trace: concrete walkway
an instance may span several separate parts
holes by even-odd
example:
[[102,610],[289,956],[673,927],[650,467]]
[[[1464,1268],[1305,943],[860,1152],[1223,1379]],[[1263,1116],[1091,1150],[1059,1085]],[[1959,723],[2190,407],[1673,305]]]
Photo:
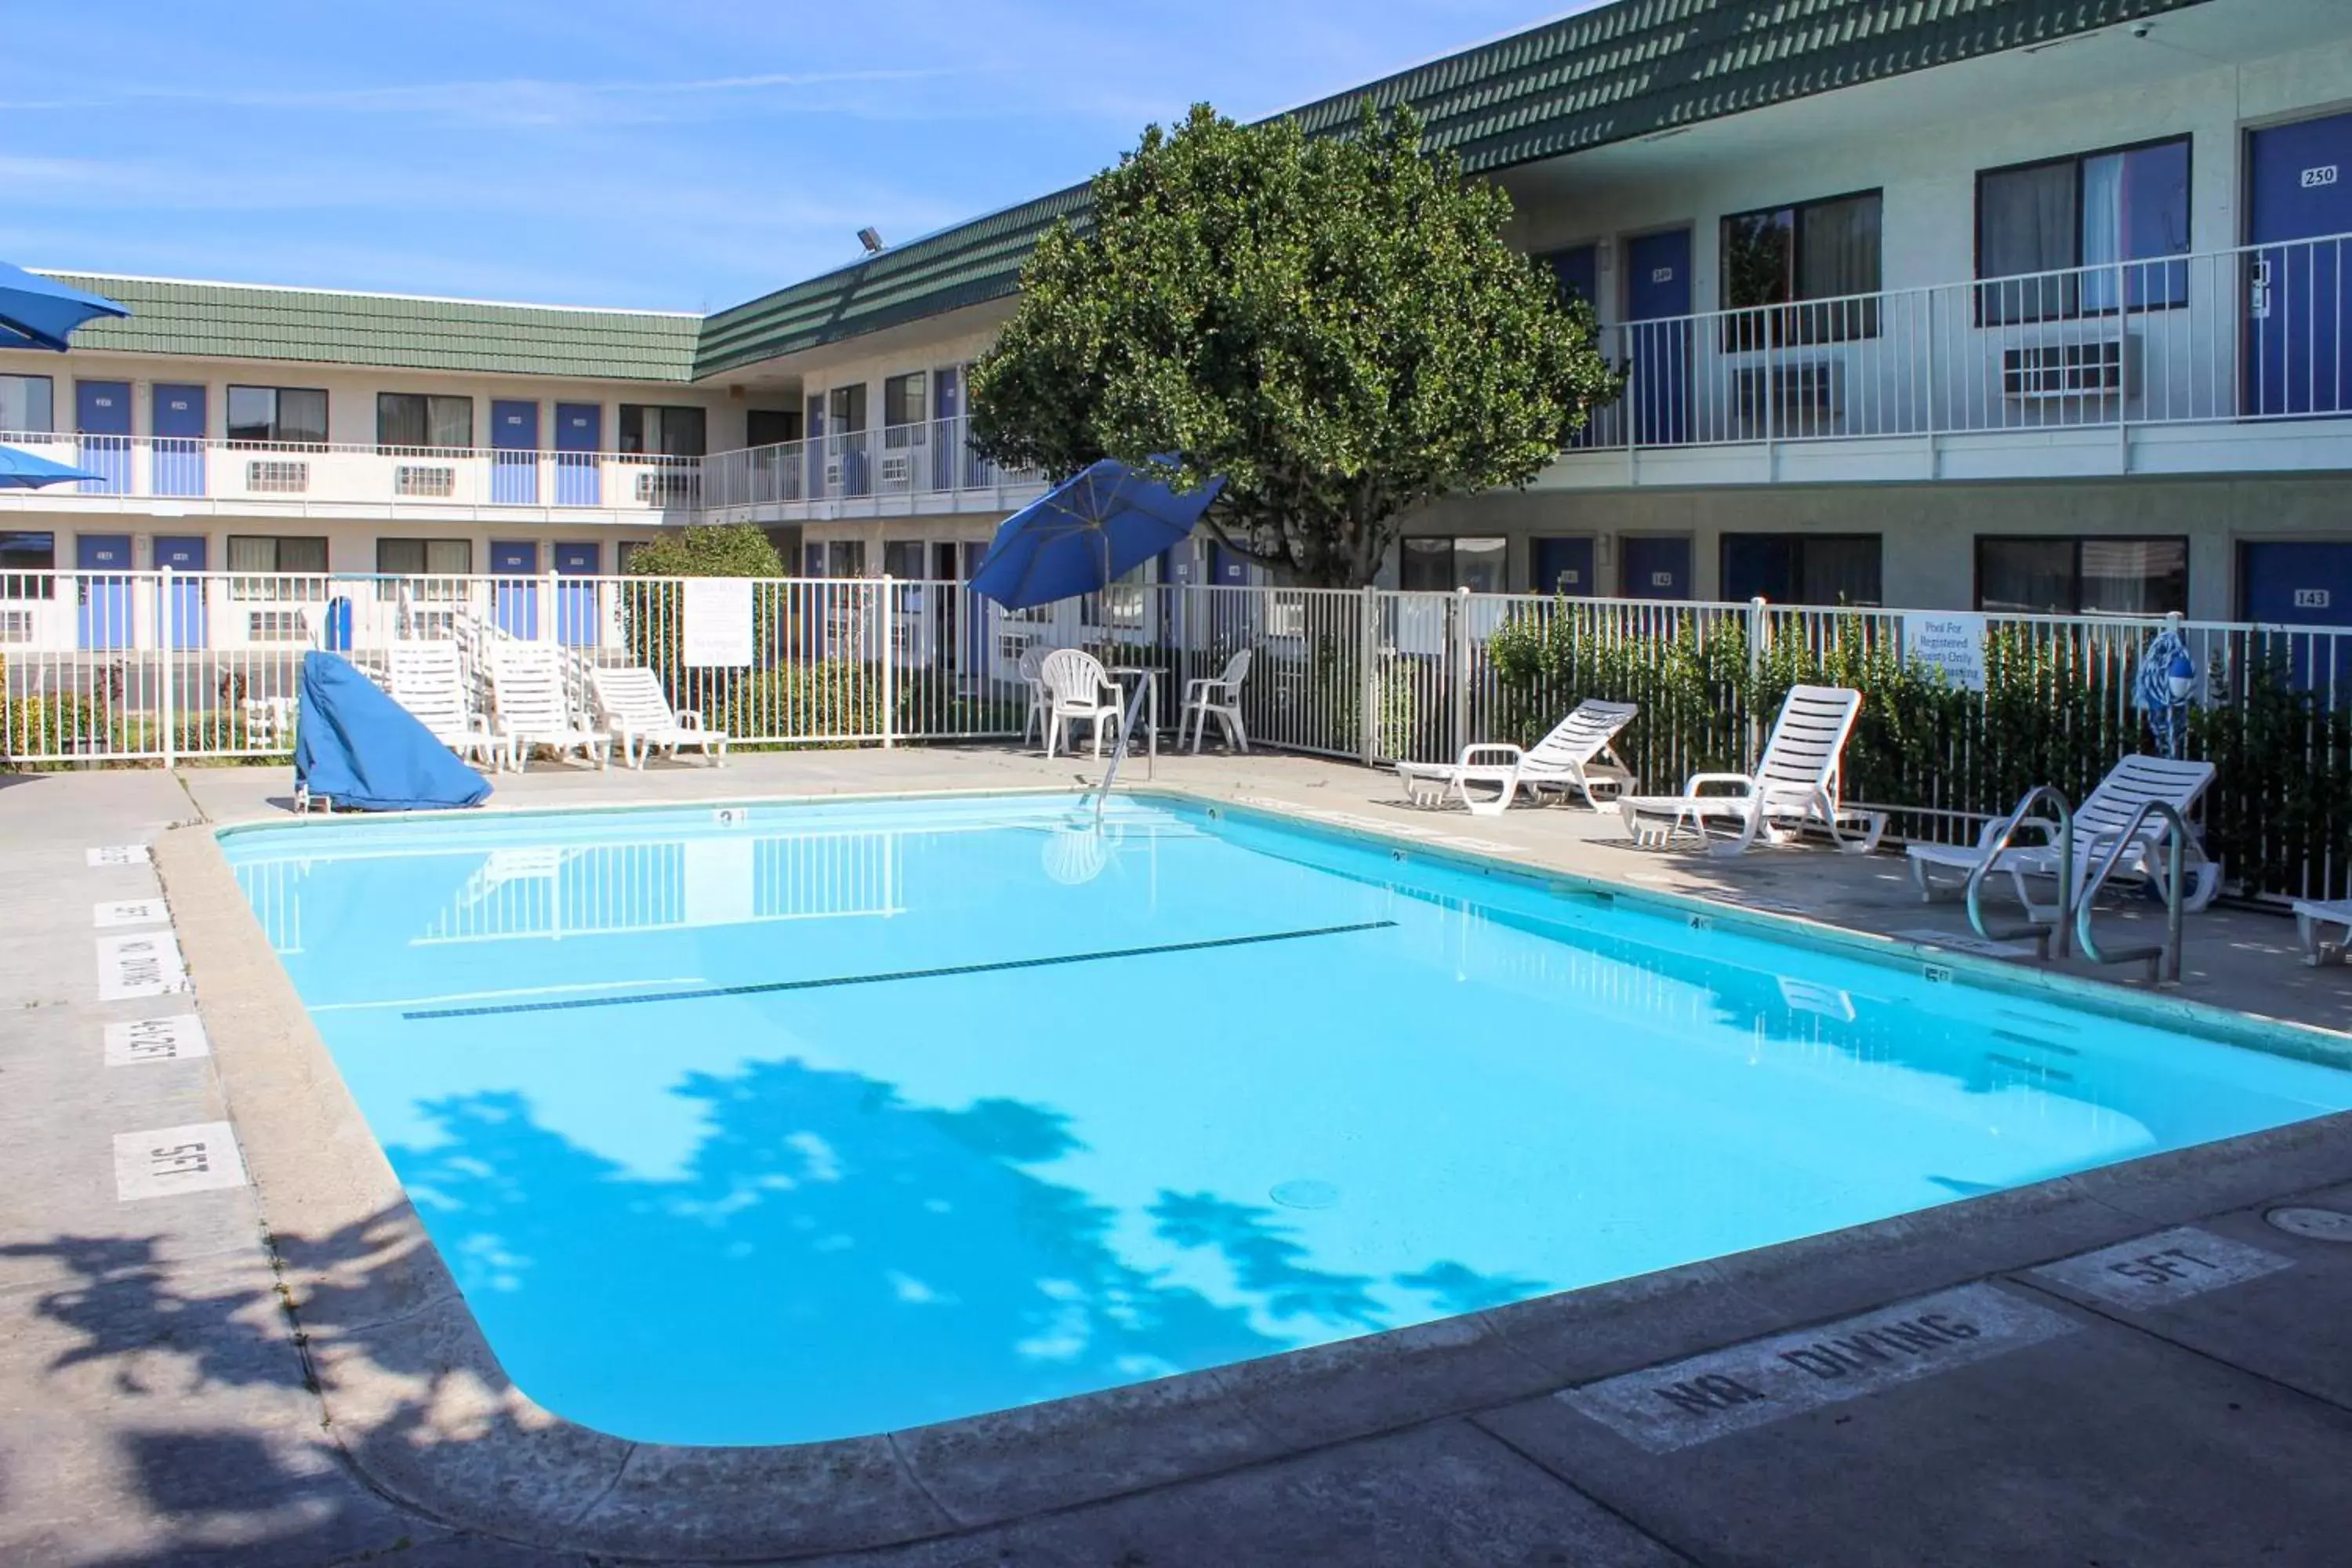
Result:
[[[1481,1315],[1481,1331],[1509,1343],[1531,1394],[1419,1384],[1400,1357],[1391,1396],[1328,1416],[1281,1457],[1169,1485],[1142,1479],[1105,1501],[834,1561],[883,1565],[1497,1564],[2345,1563],[2352,1549],[2352,1118],[2332,1118],[2144,1173],[2130,1166],[1889,1222],[1864,1247],[1826,1237],[1677,1272],[1672,1289],[1608,1289],[1569,1331],[1532,1334],[1521,1308]],[[446,1565],[585,1562],[425,1519],[371,1490],[321,1422],[252,1190],[234,1179],[181,1193],[161,1132],[236,1119],[194,1037],[152,1030],[108,1042],[107,1026],[185,1015],[184,994],[97,1001],[95,906],[156,896],[149,866],[90,864],[89,849],[145,843],[172,822],[246,820],[282,810],[283,769],[0,776],[0,989],[12,1018],[0,1051],[0,1563]],[[1162,759],[1160,780],[1623,881],[1690,891],[1885,933],[1965,929],[1953,905],[1920,906],[1896,860],[1788,851],[1727,862],[1638,851],[1616,841],[1612,820],[1558,808],[1487,819],[1402,809],[1392,779],[1342,765],[1276,757]],[[500,783],[500,805],[1069,784],[1090,766],[987,750],[759,755],[716,773],[689,766],[637,775],[551,769]],[[2352,969],[2309,971],[2292,962],[2292,923],[2267,912],[2220,911],[2194,921],[2185,996],[2340,1030],[2352,1028]],[[1234,1413],[1263,1436],[1285,1418],[1272,1404]],[[1008,1447],[1007,1492],[1025,1484]]]

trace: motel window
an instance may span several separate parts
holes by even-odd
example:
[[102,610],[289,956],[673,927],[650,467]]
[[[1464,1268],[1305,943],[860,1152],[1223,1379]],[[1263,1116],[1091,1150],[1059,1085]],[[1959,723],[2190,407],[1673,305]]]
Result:
[[1496,537],[1408,538],[1402,542],[1399,584],[1406,592],[1450,592],[1465,588],[1476,593],[1505,592],[1504,571],[1507,550],[1507,541]]
[[383,538],[376,543],[376,570],[379,574],[393,576],[466,576],[472,573],[472,542],[468,540]]
[[699,407],[624,404],[619,405],[619,449],[625,453],[699,458],[706,453],[706,411]]
[[903,581],[920,581],[926,577],[925,562],[925,546],[921,542],[905,541],[885,542],[883,552],[884,574]]
[[1977,603],[1980,610],[2016,613],[2159,615],[2173,612],[2186,613],[2188,606],[2188,546],[2185,538],[2040,538],[1980,536],[1977,542]]
[[[241,600],[294,600],[323,598],[326,591],[324,577],[328,568],[328,542],[322,537],[231,536],[226,541],[226,569],[232,574],[246,574],[257,580],[230,583],[230,597]],[[309,574],[319,580],[307,583],[286,581],[283,574]],[[268,574],[272,580],[257,580]]]
[[616,560],[618,572],[625,575],[630,572],[633,560],[638,551],[646,547],[647,541],[620,541],[616,546]]
[[833,578],[863,578],[866,574],[866,545],[863,540],[834,540],[827,542],[826,575]]
[[1979,279],[2006,279],[1979,289],[1979,312],[1985,324],[2034,321],[2115,311],[2119,293],[2132,310],[2179,307],[2188,302],[2188,264],[2161,258],[2184,256],[2189,248],[2189,140],[2185,138],[1981,172],[1977,182],[1977,270]]
[[48,433],[54,431],[54,384],[48,375],[0,375],[0,432]]
[[927,374],[920,372],[889,377],[884,383],[884,424],[886,427],[919,426],[927,422]]
[[54,579],[26,574],[54,571],[56,563],[55,534],[45,531],[0,531],[0,599],[17,600],[52,597],[54,591]]
[[232,442],[323,446],[328,440],[328,395],[324,390],[231,384],[227,389],[227,436]]
[[1759,596],[1782,605],[1877,606],[1881,604],[1882,538],[1876,534],[1725,533],[1720,540],[1721,597],[1740,602]]
[[377,445],[382,447],[421,449],[469,449],[473,445],[473,399],[467,396],[403,393],[379,393]]
[[1726,321],[1726,349],[1734,352],[1787,342],[1824,342],[1876,335],[1880,328],[1877,299],[1881,285],[1881,193],[1871,191],[1728,216],[1721,221],[1722,296],[1727,310],[1759,311]]
[[861,432],[866,427],[867,407],[867,389],[864,382],[831,388],[826,395],[825,412],[828,433],[838,436]]

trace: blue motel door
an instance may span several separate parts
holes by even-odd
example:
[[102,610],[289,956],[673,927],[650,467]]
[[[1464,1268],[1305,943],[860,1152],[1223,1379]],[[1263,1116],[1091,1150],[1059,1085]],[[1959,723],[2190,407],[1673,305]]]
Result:
[[1594,578],[1594,542],[1591,538],[1539,537],[1531,541],[1534,593],[1574,596],[1593,596],[1598,590]]
[[2248,241],[2244,409],[2256,416],[2326,416],[2352,411],[2352,346],[2342,341],[2352,319],[2346,304],[2352,267],[2347,240],[2322,237],[2352,233],[2352,113],[2253,131],[2248,137]]
[[79,535],[76,545],[79,647],[87,649],[127,648],[132,645],[133,600],[129,573],[131,568],[131,539],[124,534],[91,535]]
[[540,405],[536,402],[493,400],[491,404],[491,502],[505,505],[536,505],[539,501]]
[[204,385],[156,384],[152,389],[152,474],[153,494],[160,497],[200,497],[205,494],[206,389]]
[[1630,537],[1620,540],[1622,594],[1628,598],[1683,600],[1690,596],[1692,549],[1690,540],[1681,537]]
[[597,455],[602,451],[602,405],[557,403],[555,406],[555,505],[593,507],[601,505],[601,470]]
[[2246,542],[2240,546],[2240,608],[2242,620],[2290,629],[2263,637],[2268,652],[2284,654],[2288,678],[2303,689],[2320,692],[2335,706],[2352,705],[2352,637],[2340,639],[2323,631],[2305,634],[2294,629],[2352,627],[2352,542],[2325,541]]
[[131,489],[131,393],[128,383],[83,381],[77,384],[78,460],[80,466],[101,478],[80,482],[83,493],[128,494]]
[[[201,648],[207,646],[205,584],[201,580],[173,581],[169,602],[169,646],[176,649]],[[157,537],[153,542],[155,565],[159,569],[167,568],[176,574],[201,574],[207,570],[207,541],[202,537]]]
[[1644,445],[1678,444],[1688,439],[1692,334],[1691,233],[1687,228],[1634,238],[1626,244],[1626,330],[1632,373],[1626,395],[1631,406],[1634,440]]
[[[1562,299],[1580,300],[1592,307],[1596,313],[1600,310],[1599,257],[1597,246],[1588,245],[1551,253],[1548,258]],[[1597,443],[1595,424],[1590,417],[1570,437],[1570,447],[1590,447]]]
[[489,562],[493,581],[493,622],[509,636],[525,640],[537,639],[539,550],[536,542],[493,542],[489,544]]
[[556,543],[552,546],[553,569],[558,575],[558,638],[567,646],[588,647],[599,643],[598,585],[593,579],[602,574],[602,546],[595,542]]

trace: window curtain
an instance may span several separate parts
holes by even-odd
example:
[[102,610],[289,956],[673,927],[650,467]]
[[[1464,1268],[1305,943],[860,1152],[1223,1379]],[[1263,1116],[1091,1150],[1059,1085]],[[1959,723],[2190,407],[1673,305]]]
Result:
[[2113,311],[2120,296],[2116,264],[2125,259],[2123,221],[2125,155],[2109,154],[2083,160],[2081,166],[2081,263],[2085,269],[2080,283],[2081,307],[2087,311]]
[[273,538],[232,536],[227,540],[226,568],[231,574],[268,574],[278,570],[278,542]]
[[1839,341],[1877,334],[1879,308],[1875,299],[1847,299],[1856,295],[1875,296],[1881,289],[1881,197],[1873,194],[1837,201],[1820,203],[1801,209],[1798,237],[1796,289],[1798,299],[1841,301],[1811,310],[1804,341]]
[[1990,279],[2013,279],[1980,289],[1981,313],[1987,324],[2040,321],[2074,314],[2075,304],[2073,277],[2033,277],[2075,267],[2078,229],[2078,167],[2072,160],[1985,176],[1979,183],[1979,277]]
[[2084,540],[2081,547],[2081,610],[2085,613],[2104,612],[2150,615],[2186,610],[2187,553],[2185,542],[2178,540]]
[[1979,607],[1986,611],[2032,614],[2067,614],[2075,611],[2075,545],[2073,540],[1979,539],[1978,551]]
[[470,448],[473,443],[472,427],[472,401],[469,397],[436,395],[426,399],[427,444],[435,447],[456,448]]

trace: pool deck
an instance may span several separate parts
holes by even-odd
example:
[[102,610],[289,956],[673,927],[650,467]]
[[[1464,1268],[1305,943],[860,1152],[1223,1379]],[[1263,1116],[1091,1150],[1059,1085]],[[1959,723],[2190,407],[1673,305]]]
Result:
[[[802,1449],[699,1451],[635,1447],[557,1422],[503,1384],[204,834],[173,827],[280,817],[289,780],[282,768],[0,775],[0,984],[14,1021],[0,1046],[0,1563],[452,1565],[802,1560],[872,1565],[1603,1564],[2343,1563],[2352,1550],[2352,1114],[2130,1163],[1807,1240],[1373,1338],[970,1422]],[[1920,904],[1899,858],[1772,849],[1733,861],[1633,848],[1609,817],[1564,807],[1486,817],[1406,808],[1393,777],[1333,763],[1265,756],[1160,760],[1158,784],[1626,885],[1883,934],[1967,931],[1957,903]],[[635,774],[545,767],[500,782],[497,805],[531,806],[1068,785],[1093,766],[999,749],[769,754]],[[2260,910],[2192,916],[2181,998],[2336,1031],[2352,1031],[2352,967],[2302,967],[2291,921]],[[167,896],[195,993],[99,1001],[93,942],[147,928],[95,929],[95,904]],[[121,1197],[188,1173],[139,1135],[173,1130],[173,1149],[227,1122],[251,1180],[208,1149],[205,1190]],[[109,1066],[104,1026],[194,1011],[205,1020],[210,1055],[119,1040]],[[91,866],[90,847],[155,844],[153,863]],[[2124,903],[2102,925],[2121,934],[2156,911]],[[2276,1210],[2324,1211],[2282,1229]]]

